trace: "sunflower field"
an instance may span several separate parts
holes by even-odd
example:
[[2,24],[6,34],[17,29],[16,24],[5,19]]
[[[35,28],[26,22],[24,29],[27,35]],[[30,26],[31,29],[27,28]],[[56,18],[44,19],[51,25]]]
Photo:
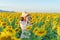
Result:
[[[29,25],[25,28],[27,32],[25,33],[24,33],[27,37],[29,35],[29,38],[25,38],[21,39],[20,37],[22,32],[19,21],[20,21],[20,17],[22,13],[20,12],[0,12],[0,40],[60,40],[60,14],[58,13],[59,14],[55,13],[30,13],[30,17],[31,17],[30,23],[33,24],[31,26]],[[30,34],[28,34],[29,32]]]

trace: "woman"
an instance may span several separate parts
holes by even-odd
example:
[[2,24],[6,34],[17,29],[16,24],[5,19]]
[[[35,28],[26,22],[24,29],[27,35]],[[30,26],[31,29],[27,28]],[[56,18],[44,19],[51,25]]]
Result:
[[21,22],[20,20],[20,24],[22,31],[21,38],[25,38],[27,37],[23,34],[26,30],[25,29],[27,25],[30,25],[30,19],[29,14],[23,12],[21,17],[20,18]]

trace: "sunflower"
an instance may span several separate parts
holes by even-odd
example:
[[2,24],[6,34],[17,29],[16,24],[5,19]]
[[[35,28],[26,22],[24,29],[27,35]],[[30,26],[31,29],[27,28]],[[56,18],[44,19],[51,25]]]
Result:
[[12,15],[10,15],[9,18],[12,18]]
[[23,40],[20,38],[12,37],[12,40]]
[[0,38],[0,40],[6,40],[6,36],[4,36]]
[[1,27],[1,23],[0,21],[0,25]]
[[2,36],[0,39],[1,40],[11,40],[11,36]]
[[15,32],[12,28],[12,26],[7,26],[4,30],[4,31],[7,35],[11,35],[15,34]]
[[55,24],[52,28],[52,30],[56,29],[57,27]]
[[36,26],[36,28],[34,28],[33,33],[37,32],[39,30]]
[[40,30],[39,28],[35,28],[33,31],[33,33],[37,36],[44,36],[46,34],[46,30]]
[[15,22],[15,25],[18,25],[19,23],[20,22]]
[[54,15],[54,17],[55,19],[59,17],[60,16]]
[[46,34],[46,30],[42,31],[43,30],[41,30],[37,31],[37,34],[35,35],[40,36],[44,36]]
[[4,31],[2,32],[1,33],[0,37],[4,37],[3,36],[7,37],[7,35]]
[[34,21],[32,20],[29,22],[33,25],[35,21],[34,19]]
[[6,22],[2,22],[2,26],[7,26],[7,23]]
[[27,31],[31,29],[33,27],[29,26],[26,26],[26,29]]
[[40,36],[41,37],[45,35],[46,33],[45,29],[44,31],[40,30],[39,30],[34,33],[36,36]]
[[9,20],[10,24],[13,20],[11,17]]
[[15,32],[19,32],[20,30],[19,26],[18,28],[15,29]]
[[57,33],[60,37],[60,26],[58,26],[57,29]]
[[0,22],[3,22],[3,20],[0,20]]
[[57,21],[54,21],[53,24],[56,25],[57,23]]
[[12,40],[10,35],[6,37],[6,40]]

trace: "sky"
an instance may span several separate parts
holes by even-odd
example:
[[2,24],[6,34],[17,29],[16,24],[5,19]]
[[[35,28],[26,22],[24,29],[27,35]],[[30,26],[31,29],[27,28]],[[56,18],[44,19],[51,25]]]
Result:
[[43,12],[60,12],[60,0],[0,0],[0,9],[2,10],[15,11],[35,11],[40,12],[38,11]]

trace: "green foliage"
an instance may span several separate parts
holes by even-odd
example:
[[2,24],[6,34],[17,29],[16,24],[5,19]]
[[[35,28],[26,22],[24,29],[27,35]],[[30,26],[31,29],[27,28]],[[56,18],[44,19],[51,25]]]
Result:
[[4,31],[3,30],[2,26],[1,28],[0,26],[0,32]]

